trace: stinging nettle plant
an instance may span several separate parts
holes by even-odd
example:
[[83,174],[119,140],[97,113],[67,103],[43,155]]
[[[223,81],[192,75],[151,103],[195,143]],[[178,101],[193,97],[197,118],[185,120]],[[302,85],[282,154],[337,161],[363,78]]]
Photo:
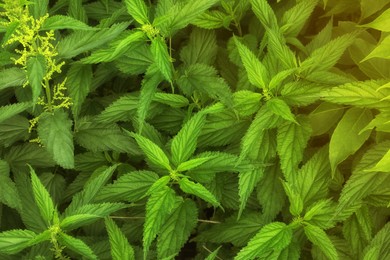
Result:
[[388,1],[347,0],[298,0],[294,1],[240,0],[95,0],[0,0],[0,259],[307,259],[386,259],[390,257],[390,186],[390,48],[389,42],[390,6]]

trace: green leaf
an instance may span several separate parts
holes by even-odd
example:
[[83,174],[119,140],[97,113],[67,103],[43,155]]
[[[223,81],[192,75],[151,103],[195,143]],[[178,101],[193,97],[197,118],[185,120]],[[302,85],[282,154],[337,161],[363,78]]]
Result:
[[38,134],[40,139],[45,146],[48,151],[53,157],[56,162],[62,167],[68,169],[74,168],[74,150],[72,128],[72,121],[68,119],[68,114],[61,110],[56,110],[52,113],[48,113],[42,114],[39,120],[38,129]]
[[329,151],[329,157],[331,164],[332,172],[334,173],[338,164],[345,160],[349,156],[357,151],[369,137],[371,131],[365,131],[364,133],[360,133],[363,128],[373,119],[371,111],[367,109],[354,108],[350,108],[345,114],[338,124],[332,135],[330,142]]
[[139,131],[141,134],[144,123],[145,125],[145,120],[149,111],[150,105],[157,90],[158,85],[164,80],[161,74],[153,64],[148,69],[142,82],[141,91],[138,104],[137,113],[139,126]]
[[199,114],[194,115],[191,119],[187,121],[183,127],[178,133],[172,140],[171,148],[172,158],[172,162],[177,166],[186,161],[193,155],[197,146],[197,140],[201,132],[202,128],[205,123],[205,115],[201,113],[197,113]]
[[115,223],[112,219],[106,217],[105,222],[106,227],[109,237],[111,252],[111,256],[113,260],[121,260],[126,259],[131,260],[135,260],[134,251],[134,250],[121,230]]
[[390,9],[387,9],[373,21],[367,24],[362,25],[363,27],[367,27],[374,28],[374,29],[386,32],[390,32],[390,29],[388,25],[390,24]]
[[78,63],[72,64],[67,74],[66,86],[69,96],[73,102],[71,107],[74,118],[77,118],[80,113],[83,104],[87,96],[91,89],[93,73],[92,72],[92,65],[85,65]]
[[189,100],[185,97],[181,95],[176,94],[172,94],[166,93],[158,92],[154,94],[153,101],[159,102],[159,103],[168,105],[174,108],[180,108],[185,107],[189,105]]
[[0,71],[0,90],[12,87],[22,86],[26,80],[26,72],[23,70],[15,67],[7,69],[4,69]]
[[184,200],[172,213],[164,224],[159,234],[157,242],[157,250],[159,259],[171,258],[177,255],[188,239],[192,231],[195,227],[197,223],[197,217],[198,213],[196,204],[191,200]]
[[119,121],[130,121],[131,116],[134,116],[136,111],[138,107],[138,102],[139,98],[132,94],[127,94],[122,96],[116,100],[107,107],[96,118],[95,116],[95,121],[102,123],[111,123]]
[[219,201],[216,198],[212,193],[201,184],[190,181],[188,178],[183,178],[179,180],[179,185],[181,190],[186,193],[194,195],[202,199],[211,204],[215,207],[219,207],[220,205]]
[[291,176],[293,178],[295,172],[297,171],[299,163],[303,160],[303,153],[311,134],[311,128],[307,118],[303,117],[297,117],[297,124],[292,122],[286,122],[282,124],[278,127],[277,136],[277,150],[280,158],[281,168],[282,169],[286,179],[290,180]]
[[211,29],[215,29],[223,27],[228,28],[231,22],[232,18],[232,17],[225,13],[218,10],[208,10],[196,18],[190,23],[194,25],[201,28],[211,30]]
[[238,91],[233,94],[233,101],[234,105],[233,107],[237,112],[240,116],[248,116],[256,113],[260,109],[261,105],[262,94],[253,92],[252,91],[242,90],[243,91]]
[[94,252],[92,250],[85,242],[80,239],[70,236],[64,233],[60,233],[58,236],[58,240],[60,244],[73,251],[83,256],[87,259],[98,259]]
[[214,64],[217,54],[218,49],[217,44],[215,32],[211,30],[205,30],[197,28],[194,28],[191,33],[188,45],[183,47],[180,52],[180,56],[182,61],[187,65],[199,63],[203,63],[209,65]]
[[303,204],[303,200],[299,192],[291,183],[287,182],[282,182],[285,192],[289,200],[290,204],[289,210],[291,214],[295,217],[296,217],[300,216],[303,210],[304,205]]
[[267,68],[262,64],[251,50],[243,44],[234,36],[234,41],[236,45],[243,64],[248,76],[250,83],[259,88],[264,89],[268,89],[269,77]]
[[34,194],[35,201],[40,211],[42,218],[49,223],[52,221],[54,215],[55,209],[53,201],[49,193],[43,185],[36,174],[33,168],[30,166],[31,179],[33,192]]
[[390,89],[384,88],[380,88],[386,83],[383,81],[369,80],[371,81],[360,81],[348,83],[340,86],[335,87],[329,90],[321,92],[323,99],[330,102],[340,104],[351,105],[360,107],[375,108],[379,109],[388,107],[388,103],[384,99],[390,95]]
[[328,258],[328,259],[335,260],[339,259],[338,254],[334,245],[325,232],[320,228],[316,226],[312,225],[308,223],[305,223],[304,229],[305,233],[308,238],[314,245],[318,246],[321,250]]
[[329,69],[335,65],[341,56],[348,47],[353,44],[357,34],[351,33],[350,34],[346,34],[332,40],[328,43],[321,47],[313,51],[309,57],[301,63],[300,68],[302,74],[307,75],[315,71],[325,71]]
[[2,160],[0,160],[0,203],[2,203],[6,205],[11,208],[13,208],[19,210],[21,209],[22,205],[18,191],[15,184],[9,175],[10,175],[10,168],[7,162]]
[[390,36],[387,36],[367,55],[361,62],[363,62],[369,59],[374,58],[379,58],[390,59],[390,46],[389,48],[390,42]]
[[292,238],[292,229],[288,228],[285,223],[277,222],[273,222],[264,226],[248,243],[237,255],[234,259],[237,260],[253,259],[257,257],[265,257],[274,250],[282,250],[288,246],[291,242]]
[[150,161],[154,165],[162,167],[169,171],[171,171],[172,170],[168,157],[160,147],[147,138],[135,133],[131,133],[132,137],[134,137],[136,141],[146,156]]
[[205,260],[215,260],[218,256],[219,251],[221,248],[221,246],[219,247],[209,254]]
[[328,229],[334,226],[335,225],[335,221],[330,221],[335,212],[335,203],[330,199],[324,199],[316,202],[311,205],[307,210],[304,216],[304,220],[310,224],[311,224],[323,229]]
[[373,171],[388,172],[390,171],[390,149],[382,158],[374,167],[369,170]]
[[68,231],[84,226],[88,225],[102,218],[106,217],[112,213],[127,207],[127,205],[122,203],[101,203],[97,204],[88,204],[81,206],[73,211],[72,214],[66,217],[61,221],[60,225],[61,229]]
[[211,156],[213,155],[210,156],[200,157],[188,160],[179,164],[177,168],[177,171],[186,171],[191,170],[198,167],[211,160],[215,158],[215,156]]
[[295,118],[294,114],[291,112],[290,108],[286,103],[286,102],[281,99],[277,98],[272,98],[266,102],[266,104],[269,109],[270,110],[277,115],[288,121],[295,122],[293,123],[298,123]]
[[125,4],[127,8],[128,13],[141,25],[150,23],[149,22],[148,13],[148,9],[144,1],[145,0],[125,0]]
[[218,0],[200,0],[196,1],[188,1],[185,3],[179,2],[174,6],[165,14],[156,18],[152,23],[165,34],[169,36],[173,35],[176,31],[181,29],[185,27],[199,16],[208,9],[218,2]]
[[149,250],[150,246],[152,242],[155,238],[158,233],[164,228],[164,224],[174,209],[176,200],[175,196],[175,192],[171,189],[167,187],[163,187],[161,190],[151,195],[146,204],[146,214],[143,234],[143,238],[144,258],[145,259]]
[[314,109],[309,115],[310,124],[312,129],[312,136],[318,136],[327,133],[340,119],[343,115],[344,107],[339,105],[326,102],[323,102]]
[[390,247],[390,223],[388,223],[382,227],[375,236],[370,242],[370,243],[365,249],[364,257],[363,260],[378,259],[382,258],[387,259],[390,255],[389,251],[386,249]]
[[71,34],[61,40],[57,46],[58,52],[60,58],[69,59],[78,55],[84,52],[89,51],[113,40],[123,31],[128,27],[129,23],[125,22],[123,23],[119,23],[114,25],[110,28],[104,28],[97,32],[89,31],[78,31]]
[[46,60],[44,56],[42,55],[38,55],[36,56],[30,57],[27,61],[27,75],[29,83],[31,86],[32,90],[33,100],[32,100],[34,104],[37,103],[38,97],[40,96],[42,88],[42,82],[46,74]]
[[302,29],[305,24],[312,13],[318,2],[318,0],[305,0],[299,2],[291,8],[284,13],[281,22],[281,29],[285,35],[296,37]]
[[0,107],[0,123],[24,111],[32,106],[32,103],[30,102],[24,102],[20,103],[17,103]]
[[40,29],[41,30],[58,30],[63,29],[82,30],[97,30],[97,28],[90,27],[90,26],[78,20],[68,16],[62,15],[52,15],[47,18],[43,23]]
[[170,55],[168,51],[168,47],[163,37],[160,36],[153,39],[152,38],[151,47],[151,51],[154,58],[155,63],[162,74],[167,81],[172,83],[173,75],[173,68]]
[[256,186],[263,176],[264,172],[263,169],[256,169],[256,170],[245,172],[240,172],[239,175],[239,188],[240,206],[237,218],[239,219],[241,216],[244,210],[248,200],[251,194]]
[[151,186],[158,180],[158,176],[156,173],[149,171],[135,171],[123,175],[117,180],[112,184],[110,184],[102,188],[95,197],[95,201],[123,201],[134,202],[139,200],[144,197]]
[[7,231],[0,233],[0,253],[9,254],[15,254],[32,245],[31,241],[32,242],[36,236],[37,235],[33,232],[28,230],[9,230],[11,231]]

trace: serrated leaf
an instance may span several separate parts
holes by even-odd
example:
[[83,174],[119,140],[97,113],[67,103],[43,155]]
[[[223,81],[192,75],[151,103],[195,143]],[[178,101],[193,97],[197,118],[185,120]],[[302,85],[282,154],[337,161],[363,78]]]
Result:
[[112,184],[110,184],[102,188],[95,197],[95,201],[120,201],[122,200],[130,202],[134,202],[144,197],[151,186],[158,180],[158,176],[156,173],[149,171],[137,171],[135,172],[131,172],[123,175],[117,180]]
[[157,242],[157,250],[159,259],[171,258],[177,255],[188,239],[193,229],[197,223],[197,217],[198,213],[196,204],[191,200],[184,200],[172,213],[166,221],[163,226],[159,234]]
[[389,48],[390,42],[390,36],[387,36],[367,55],[361,62],[363,62],[369,59],[373,58],[377,58],[390,59],[390,46]]
[[92,79],[93,75],[92,72],[92,66],[88,65],[83,65],[78,63],[74,63],[69,69],[67,75],[66,86],[69,96],[72,100],[72,105],[71,107],[74,118],[77,118],[80,113],[83,104],[87,96],[91,89]]
[[131,133],[132,137],[134,137],[136,141],[146,156],[154,165],[162,167],[169,171],[173,170],[172,169],[168,158],[164,151],[157,145],[147,138],[135,133]]
[[223,27],[227,28],[230,24],[232,19],[232,17],[225,13],[218,10],[208,10],[196,18],[190,23],[194,25],[201,28],[211,30],[211,29],[215,29]]
[[303,117],[297,117],[297,124],[292,122],[286,122],[282,124],[278,127],[277,136],[277,150],[280,158],[281,168],[283,171],[285,177],[288,181],[292,177],[293,179],[294,173],[298,168],[299,164],[303,158],[303,153],[311,134],[311,128],[309,123],[307,119]]
[[138,107],[138,102],[139,98],[132,94],[127,94],[122,96],[116,100],[107,107],[95,119],[95,121],[103,123],[111,123],[119,121],[129,121],[130,119],[135,113]]
[[61,110],[56,110],[52,113],[48,113],[42,114],[39,120],[38,129],[38,134],[41,140],[45,147],[48,151],[53,157],[56,162],[62,167],[68,169],[74,168],[74,150],[72,128],[72,121],[68,119],[68,114]]
[[15,184],[9,175],[10,175],[10,168],[7,162],[2,160],[0,160],[0,203],[2,203],[6,205],[11,208],[13,208],[19,210],[21,209],[22,205],[18,191]]
[[175,94],[164,93],[162,92],[158,92],[154,94],[153,101],[168,105],[175,108],[180,108],[185,107],[189,105],[189,100],[185,97],[181,95]]
[[363,133],[360,133],[363,128],[373,119],[371,111],[367,109],[354,108],[350,108],[345,114],[338,124],[332,135],[330,142],[329,151],[329,157],[331,164],[332,172],[334,173],[338,164],[345,160],[349,156],[358,150],[369,137],[371,131],[367,131]]
[[53,15],[45,19],[40,29],[41,30],[58,30],[63,29],[82,30],[97,30],[97,28],[91,27],[88,25],[79,20],[73,18],[69,16],[61,15]]
[[194,195],[202,199],[211,204],[215,207],[219,207],[220,205],[219,201],[216,198],[212,193],[201,184],[190,181],[188,178],[181,178],[179,181],[179,185],[181,190],[186,193]]
[[0,252],[6,254],[13,254],[17,253],[30,246],[31,245],[31,241],[36,237],[35,233],[29,230],[22,230],[18,229],[20,230],[13,230],[7,231],[0,233]]
[[179,164],[177,168],[177,171],[187,171],[198,167],[199,166],[200,166],[212,159],[216,157],[214,156],[206,156],[204,157],[200,157],[188,160]]
[[128,13],[139,23],[142,25],[144,24],[148,24],[149,22],[148,13],[148,9],[144,1],[145,0],[125,0],[125,4],[127,8]]
[[165,187],[157,192],[152,194],[148,200],[146,204],[146,214],[143,235],[143,244],[144,258],[146,258],[148,252],[151,244],[154,239],[164,226],[163,225],[173,210],[175,205],[175,193],[171,188]]
[[291,8],[284,13],[281,22],[281,29],[285,35],[296,37],[306,23],[308,19],[312,13],[318,2],[318,0],[307,0],[299,2]]
[[121,230],[115,223],[112,219],[108,218],[105,219],[105,224],[109,238],[111,251],[111,256],[113,260],[121,260],[125,259],[130,260],[135,260],[134,251],[134,250]]
[[81,206],[73,211],[71,215],[67,216],[60,222],[60,226],[63,230],[68,231],[75,229],[79,227],[88,225],[102,218],[106,217],[112,213],[127,207],[127,205],[122,203],[100,203],[98,204],[88,204]]
[[306,223],[304,227],[305,234],[312,243],[320,248],[323,253],[331,260],[335,260],[339,259],[337,251],[335,247],[332,242],[324,231],[320,228],[316,226]]
[[155,64],[162,74],[167,81],[172,83],[173,75],[173,68],[170,55],[168,51],[168,47],[163,37],[160,36],[153,39],[151,43],[151,51],[154,58]]
[[289,210],[291,214],[295,217],[298,217],[302,213],[304,205],[303,202],[303,200],[299,192],[291,183],[287,182],[282,182],[284,190],[288,198],[290,203]]
[[182,48],[180,54],[181,60],[186,64],[191,64],[202,63],[212,65],[214,62],[218,51],[217,46],[216,36],[213,30],[203,30],[198,28],[194,28],[191,33],[188,45]]
[[309,119],[312,130],[312,136],[318,136],[324,134],[330,130],[340,119],[342,116],[345,108],[339,105],[326,102],[323,102],[314,109],[309,115]]
[[234,259],[237,260],[241,260],[252,259],[258,257],[265,256],[273,250],[281,250],[288,246],[291,242],[292,238],[292,229],[288,228],[285,223],[277,222],[273,222],[264,226],[248,243],[236,256]]
[[269,109],[270,110],[277,115],[288,121],[295,122],[293,123],[298,123],[295,118],[294,114],[291,112],[290,108],[286,103],[286,102],[281,99],[277,98],[272,98],[266,102],[266,104]]
[[240,218],[249,198],[249,197],[258,183],[261,179],[263,177],[264,171],[263,169],[256,169],[256,170],[245,172],[240,172],[239,175],[239,190],[240,202],[240,206],[237,218],[239,219]]
[[335,224],[335,221],[331,221],[333,214],[334,216],[335,208],[335,203],[331,201],[333,200],[328,199],[324,199],[316,202],[311,205],[307,210],[304,216],[304,220],[309,223],[323,229],[327,229],[331,227]]
[[373,171],[386,172],[390,172],[390,149],[380,160],[374,167],[369,170]]
[[178,133],[172,140],[171,148],[172,158],[172,162],[177,166],[182,163],[188,160],[194,153],[197,146],[197,140],[201,132],[202,128],[205,123],[205,116],[203,113],[199,113],[195,115],[189,120],[185,123],[183,127]]
[[59,243],[69,249],[83,256],[87,259],[93,260],[98,259],[94,252],[92,250],[85,242],[80,239],[70,236],[64,233],[60,233],[58,236]]
[[390,90],[386,88],[380,88],[386,83],[382,81],[372,80],[369,81],[360,81],[349,83],[339,86],[333,88],[329,90],[322,92],[323,99],[330,102],[340,104],[351,105],[360,107],[375,108],[379,109],[388,107],[388,102],[382,100],[390,95]]
[[26,80],[26,73],[24,70],[14,67],[13,68],[5,69],[0,71],[0,90],[5,89],[11,87],[22,86]]
[[367,24],[362,25],[360,26],[373,28],[375,29],[386,32],[390,32],[389,24],[390,22],[390,9],[386,9],[383,13],[378,16],[375,20]]
[[30,170],[32,186],[35,201],[38,207],[40,212],[43,219],[49,223],[52,221],[54,214],[55,209],[53,201],[49,193],[43,185],[36,174],[33,168],[30,165]]
[[248,116],[253,114],[260,110],[261,104],[262,95],[259,93],[251,92],[253,91],[241,90],[243,91],[238,91],[233,94],[233,102],[234,106],[233,107],[237,112],[241,116]]
[[24,102],[20,103],[17,103],[0,107],[0,123],[24,111],[32,106],[32,103],[30,102]]
[[171,177],[168,175],[166,175],[161,177],[153,183],[146,193],[146,195],[152,195],[150,194],[156,193],[161,190],[165,188],[163,187],[167,187],[168,183],[171,181]]
[[46,73],[47,68],[46,67],[46,60],[44,56],[42,55],[38,55],[36,56],[30,57],[27,61],[27,68],[26,68],[28,80],[32,90],[33,104],[37,103],[38,97],[40,96],[42,88],[42,82]]
[[390,255],[389,251],[386,249],[390,247],[390,223],[388,223],[382,227],[375,236],[370,242],[370,243],[365,249],[364,258],[362,259],[366,260],[375,259],[379,259],[383,257],[385,259],[389,257]]
[[234,36],[234,41],[236,45],[243,64],[248,76],[250,83],[259,88],[264,89],[268,89],[268,85],[269,81],[268,71],[264,65],[258,59],[252,51],[243,44]]

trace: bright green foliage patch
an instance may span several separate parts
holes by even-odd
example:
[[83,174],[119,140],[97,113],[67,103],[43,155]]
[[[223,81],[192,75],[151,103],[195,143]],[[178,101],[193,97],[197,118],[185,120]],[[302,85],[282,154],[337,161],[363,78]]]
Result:
[[195,0],[29,0],[0,0],[0,259],[275,259],[350,259],[381,260],[390,258],[390,210],[390,6],[387,0]]

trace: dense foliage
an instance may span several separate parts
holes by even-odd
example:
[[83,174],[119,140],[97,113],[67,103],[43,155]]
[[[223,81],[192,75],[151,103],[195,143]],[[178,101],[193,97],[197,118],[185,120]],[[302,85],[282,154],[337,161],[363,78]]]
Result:
[[0,9],[0,259],[254,259],[390,259],[390,16],[390,3],[386,0],[295,0],[148,0],[1,0]]

